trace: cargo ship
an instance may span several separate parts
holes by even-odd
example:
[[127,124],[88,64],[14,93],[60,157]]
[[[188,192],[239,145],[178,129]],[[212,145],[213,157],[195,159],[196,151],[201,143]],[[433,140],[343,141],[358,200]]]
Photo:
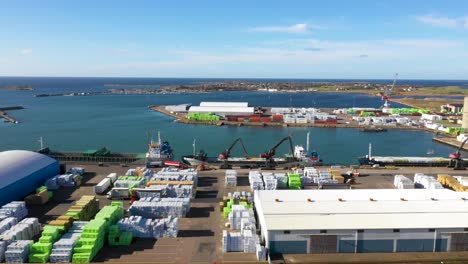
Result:
[[[222,167],[226,167],[236,166],[252,168],[283,167],[291,167],[300,165],[307,166],[317,166],[322,165],[322,161],[316,151],[312,151],[309,156],[307,151],[305,150],[303,146],[297,145],[293,148],[291,136],[283,138],[283,139],[268,151],[259,155],[259,157],[249,157],[245,149],[242,139],[238,138],[234,142],[228,149],[217,157],[210,157],[202,150],[197,154],[183,156],[182,161],[187,164],[192,166],[205,165],[218,165]],[[283,157],[274,157],[276,148],[284,142],[289,141],[290,148],[291,152]],[[243,157],[230,157],[230,151],[239,141],[242,146],[245,156]],[[195,152],[195,141],[194,143],[194,154]]]
[[146,155],[146,166],[149,167],[156,167],[163,166],[165,161],[169,161],[173,160],[174,155],[173,150],[170,145],[168,141],[161,142],[161,139],[160,132],[158,132],[158,142],[155,142],[151,139],[148,145],[148,151]]
[[[442,157],[416,157],[394,156],[372,156],[372,146],[373,145],[369,144],[369,154],[365,156],[359,157],[358,160],[360,165],[377,166],[395,166],[432,167],[445,167],[449,166],[451,159]],[[463,159],[465,163],[468,163],[468,159]]]

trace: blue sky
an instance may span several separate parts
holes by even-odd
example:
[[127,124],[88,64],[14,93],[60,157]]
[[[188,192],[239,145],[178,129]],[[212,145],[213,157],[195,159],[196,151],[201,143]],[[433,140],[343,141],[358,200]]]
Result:
[[242,78],[372,78],[391,79],[397,71],[402,79],[468,79],[468,1],[404,1],[400,0],[380,1],[248,1],[203,1],[106,1],[47,1],[0,0],[0,76],[92,76],[133,77],[219,77]]

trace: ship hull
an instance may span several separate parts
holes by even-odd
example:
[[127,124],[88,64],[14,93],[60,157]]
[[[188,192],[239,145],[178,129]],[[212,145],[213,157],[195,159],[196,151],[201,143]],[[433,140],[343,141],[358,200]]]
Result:
[[[450,159],[446,158],[438,157],[382,157],[372,157],[372,159],[365,157],[360,157],[358,160],[360,165],[367,165],[371,166],[375,165],[384,166],[399,166],[422,167],[446,167],[449,165]],[[464,163],[468,164],[468,160],[464,158]]]

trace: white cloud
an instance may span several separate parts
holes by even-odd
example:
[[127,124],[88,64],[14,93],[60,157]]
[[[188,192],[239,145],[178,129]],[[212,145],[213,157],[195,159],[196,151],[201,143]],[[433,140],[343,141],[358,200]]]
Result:
[[[251,31],[260,32],[273,32],[294,33],[302,33],[306,32],[309,26],[308,25],[304,23],[299,23],[301,24],[297,24],[289,26],[275,26],[255,27],[249,30]],[[318,25],[314,25],[310,28],[315,28],[319,27]]]
[[26,48],[28,49],[24,49],[20,50],[20,54],[23,55],[27,55],[32,53],[33,52],[32,49]]
[[429,15],[417,16],[415,18],[416,20],[422,23],[437,27],[452,28],[460,28],[465,27],[463,28],[468,29],[468,17],[451,17],[435,16],[431,14],[427,14]]

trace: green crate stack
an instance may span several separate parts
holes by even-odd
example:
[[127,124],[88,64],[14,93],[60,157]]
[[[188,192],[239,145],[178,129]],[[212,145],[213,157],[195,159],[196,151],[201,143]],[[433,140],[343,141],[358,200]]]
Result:
[[222,213],[224,218],[227,218],[229,214],[232,210],[232,205],[236,204],[245,205],[243,206],[247,209],[252,208],[252,205],[250,204],[246,201],[236,201],[233,199],[229,199],[229,201],[227,201],[226,205],[223,209]]
[[45,225],[43,231],[38,242],[34,243],[31,248],[31,252],[29,256],[29,263],[47,263],[52,249],[53,244],[60,238],[64,231],[63,229],[57,226]]
[[126,246],[130,245],[133,239],[133,234],[130,232],[120,232],[119,228],[117,225],[113,225],[109,227],[109,232],[108,241],[109,245],[114,246]]
[[300,176],[301,175],[297,174],[288,173],[288,183],[289,189],[301,189],[301,183]]
[[84,228],[81,236],[73,250],[72,263],[86,263],[91,262],[104,245],[106,235],[110,228],[110,226],[114,224],[123,217],[124,210],[123,209],[123,202],[113,202],[112,205],[106,206],[104,207],[96,214],[95,219],[91,220]]

